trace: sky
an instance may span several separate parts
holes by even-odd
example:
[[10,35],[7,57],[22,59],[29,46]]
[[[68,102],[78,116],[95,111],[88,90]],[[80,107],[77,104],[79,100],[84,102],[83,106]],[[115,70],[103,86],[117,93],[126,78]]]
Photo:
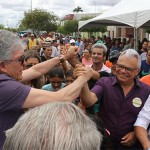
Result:
[[69,14],[73,13],[73,9],[77,7],[78,6],[80,6],[84,13],[98,13],[103,10],[109,9],[110,8],[122,0],[0,0],[0,24],[2,24],[6,27],[16,28],[17,27],[24,16],[24,12],[27,11],[32,8],[33,10],[36,8],[40,9],[44,9],[50,12],[52,12],[56,15],[61,18],[66,15]]

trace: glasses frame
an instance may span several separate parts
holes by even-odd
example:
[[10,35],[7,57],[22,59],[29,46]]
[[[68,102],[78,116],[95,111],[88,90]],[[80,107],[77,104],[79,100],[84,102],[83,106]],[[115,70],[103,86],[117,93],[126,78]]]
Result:
[[21,55],[19,59],[17,60],[4,60],[1,62],[21,62],[21,65],[24,65],[25,57],[25,55]]
[[127,67],[123,65],[117,63],[116,66],[116,68],[121,69],[126,69],[124,70],[128,72],[131,73],[136,70],[138,70],[138,68],[135,68]]

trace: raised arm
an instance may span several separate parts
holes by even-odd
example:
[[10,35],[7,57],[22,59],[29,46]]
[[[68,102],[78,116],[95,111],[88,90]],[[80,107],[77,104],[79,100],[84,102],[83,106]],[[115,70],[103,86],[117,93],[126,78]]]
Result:
[[36,89],[32,88],[28,96],[23,105],[23,108],[31,108],[37,106],[54,101],[72,101],[79,96],[80,93],[82,88],[84,85],[91,77],[92,72],[90,68],[86,68],[83,72],[81,76],[80,76],[71,84],[60,90],[56,92],[51,92],[38,89]]
[[35,78],[37,78],[45,74],[55,66],[61,62],[63,60],[71,59],[75,56],[77,52],[76,51],[76,47],[70,47],[69,52],[65,55],[60,56],[62,57],[56,57],[46,61],[33,66],[34,67],[32,67],[28,69],[23,71],[23,78],[21,82],[24,82],[29,81]]
[[[80,95],[81,100],[84,106],[87,107],[91,106],[95,103],[96,103],[98,99],[95,93],[94,93],[90,91],[87,82],[83,87],[81,92]],[[85,66],[85,67],[81,65],[77,64],[79,65],[76,65],[76,67],[74,71],[74,76],[75,78],[83,74],[81,73],[85,70],[84,69],[88,67],[89,66]],[[93,75],[93,70],[92,73]]]

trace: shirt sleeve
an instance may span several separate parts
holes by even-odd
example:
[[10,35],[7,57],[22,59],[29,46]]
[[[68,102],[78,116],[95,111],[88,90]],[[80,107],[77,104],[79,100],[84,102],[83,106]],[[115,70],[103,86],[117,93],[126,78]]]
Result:
[[147,129],[150,123],[150,94],[147,100],[144,105],[144,106],[140,112],[136,121],[134,125],[135,126],[140,126],[146,129]]
[[101,79],[99,79],[91,90],[91,92],[95,93],[98,99],[102,97],[103,93],[103,80]]
[[5,81],[1,83],[0,88],[1,97],[0,98],[0,110],[2,111],[13,110],[17,110],[21,109],[24,102],[29,94],[29,93],[31,89],[32,88],[28,86],[13,80],[8,80],[10,81]]

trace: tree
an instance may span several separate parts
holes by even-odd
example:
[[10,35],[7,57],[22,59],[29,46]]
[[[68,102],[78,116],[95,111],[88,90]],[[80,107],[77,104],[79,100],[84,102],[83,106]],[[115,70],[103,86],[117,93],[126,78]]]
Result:
[[69,20],[64,23],[64,28],[67,33],[70,33],[77,32],[78,28],[78,21],[76,20]]
[[0,29],[5,29],[4,25],[2,24],[0,24]]
[[83,12],[83,11],[79,5],[78,7],[73,10],[73,12],[79,13],[77,12]]
[[67,34],[68,33],[64,28],[64,26],[58,26],[57,31],[59,33],[63,34]]
[[30,10],[24,13],[24,17],[22,21],[21,20],[21,24],[22,28],[23,26],[27,29],[32,29],[34,31],[56,31],[57,27],[57,23],[58,17],[52,13],[47,12],[46,10],[40,9],[36,9],[32,11]]

